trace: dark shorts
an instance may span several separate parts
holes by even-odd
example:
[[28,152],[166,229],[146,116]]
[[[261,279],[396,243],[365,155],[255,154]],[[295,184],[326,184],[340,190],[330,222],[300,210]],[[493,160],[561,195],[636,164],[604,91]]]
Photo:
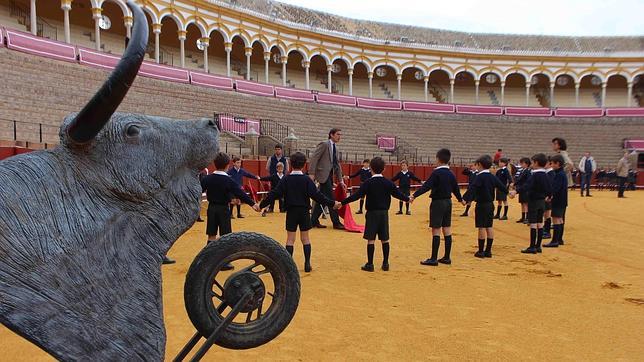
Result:
[[375,240],[377,235],[379,240],[384,241],[389,241],[389,233],[388,210],[373,210],[371,211],[367,211],[365,217],[366,223],[363,238],[367,240]]
[[432,200],[430,207],[430,227],[433,228],[450,227],[451,225],[452,202],[451,199],[440,199],[438,200]]
[[496,201],[507,201],[508,193],[503,192],[498,190],[496,190]]
[[551,202],[547,202],[546,200],[545,205],[545,209],[543,210],[548,211],[552,210],[552,204]]
[[232,232],[231,221],[231,214],[228,205],[223,205],[209,204],[207,211],[207,224],[206,231],[207,235],[217,235],[218,231],[220,236],[228,234]]
[[402,194],[408,196],[410,196],[411,192],[410,194],[410,188],[401,188],[399,189]]
[[566,207],[553,207],[551,213],[551,217],[563,218],[565,217]]
[[311,229],[312,225],[311,218],[308,207],[290,207],[286,213],[286,230],[290,232],[296,232],[299,226],[299,231],[307,231]]
[[519,197],[518,199],[520,204],[528,203],[528,200],[527,195],[526,195],[523,193],[518,193]]
[[475,207],[475,226],[478,228],[489,228],[493,226],[494,206],[493,202],[486,202],[484,203],[477,203]]
[[528,202],[528,223],[533,224],[543,223],[545,207],[545,200],[532,200]]

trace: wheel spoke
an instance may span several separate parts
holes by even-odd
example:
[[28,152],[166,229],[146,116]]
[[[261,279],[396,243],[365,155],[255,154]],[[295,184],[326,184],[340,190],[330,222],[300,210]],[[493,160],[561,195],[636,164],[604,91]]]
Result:
[[257,319],[260,319],[261,317],[261,315],[263,304],[260,304],[257,310],[258,311],[257,315]]
[[219,289],[220,290],[223,292],[224,290],[223,286],[215,279],[213,279],[213,285],[217,286]]
[[223,299],[224,301],[223,296],[222,296],[218,294],[213,291],[211,291],[211,298],[214,297],[215,297],[220,300],[223,301]]
[[228,305],[224,300],[217,308],[217,312],[221,314],[226,309]]
[[253,271],[257,276],[262,275],[270,272],[266,267],[264,270],[258,271],[257,272]]
[[260,264],[255,261],[253,264],[245,268],[240,270],[239,272],[253,271],[251,270]]
[[251,311],[247,313],[246,323],[249,323],[251,321],[252,317],[253,311]]
[[274,298],[274,294],[270,292],[267,292],[267,295],[272,296],[270,297]]

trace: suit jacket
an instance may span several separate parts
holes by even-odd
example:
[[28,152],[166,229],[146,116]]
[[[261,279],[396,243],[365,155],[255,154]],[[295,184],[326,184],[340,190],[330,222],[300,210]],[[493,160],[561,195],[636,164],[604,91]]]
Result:
[[[327,141],[319,143],[310,158],[309,163],[309,169],[308,173],[314,175],[316,181],[322,183],[326,183],[332,170],[339,181],[342,181],[343,176],[339,161],[334,170],[332,159],[333,155],[331,142],[328,139]],[[336,143],[336,157],[339,157],[339,150]]]
[[618,177],[628,177],[629,167],[629,163],[627,158],[626,157],[622,157],[619,161],[616,170],[615,170]]

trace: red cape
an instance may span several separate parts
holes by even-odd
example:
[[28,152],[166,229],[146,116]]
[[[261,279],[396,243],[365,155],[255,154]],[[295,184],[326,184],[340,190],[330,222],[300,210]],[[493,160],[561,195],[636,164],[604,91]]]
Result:
[[[337,210],[338,214],[344,221],[345,230],[351,232],[364,232],[364,225],[358,225],[353,218],[350,206],[349,204],[343,206]],[[347,196],[345,189],[342,187],[335,187],[335,199],[339,201],[344,200]]]

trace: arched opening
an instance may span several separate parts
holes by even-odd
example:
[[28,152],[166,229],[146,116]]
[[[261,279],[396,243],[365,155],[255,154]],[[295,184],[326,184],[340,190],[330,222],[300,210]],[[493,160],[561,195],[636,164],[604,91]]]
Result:
[[349,94],[349,78],[348,71],[349,63],[345,60],[340,58],[333,61],[332,78],[332,92],[340,94]]
[[[185,55],[184,64],[186,68],[195,69],[203,71],[204,69],[204,57],[203,50],[199,48],[198,44],[203,36],[198,26],[191,22],[186,28],[186,39],[184,42],[184,49]],[[208,46],[209,70],[214,73],[215,65],[211,59],[214,55],[215,51],[217,47],[214,43],[213,37],[211,37]],[[223,53],[223,40],[220,39],[222,51]],[[225,73],[225,66],[224,71]]]
[[161,32],[159,36],[160,40],[159,53],[159,63],[172,66],[180,66],[180,44],[178,36],[179,26],[177,20],[169,16],[165,16],[161,21]]
[[455,76],[454,83],[454,99],[452,103],[471,104],[476,104],[475,80],[475,76],[468,71],[459,71]]
[[[91,49],[96,49],[95,36],[95,23],[93,18],[91,1],[87,0],[78,0],[72,2],[72,8],[69,14],[70,22],[70,32],[71,42],[74,44]],[[113,26],[119,20],[110,18]],[[44,2],[36,2],[40,4]],[[62,24],[60,28],[62,29]]]
[[277,45],[273,45],[270,50],[271,56],[270,54],[269,69],[269,78],[268,83],[278,85],[282,85],[282,72],[281,63],[282,53],[280,49]]
[[287,74],[287,86],[290,87],[302,89],[306,89],[306,81],[304,63],[304,58],[300,51],[293,49],[288,53]]
[[317,90],[321,92],[328,92],[329,90],[327,87],[328,80],[327,69],[327,63],[325,58],[320,55],[314,55],[310,60],[310,88],[313,90]]
[[376,98],[397,99],[397,79],[396,70],[392,67],[388,65],[380,65],[374,69],[373,90],[373,97]]
[[369,97],[368,69],[365,63],[361,62],[361,61],[354,64],[353,69],[353,95],[363,97]]
[[505,84],[504,105],[517,106],[538,106],[536,99],[532,98],[532,102],[530,102],[531,99],[528,94],[526,97],[526,80],[525,76],[520,73],[513,73],[506,76]]
[[266,78],[265,73],[264,48],[261,42],[256,40],[252,45],[252,49],[250,61],[250,80],[258,82],[265,82]]
[[479,104],[488,105],[502,105],[505,94],[504,93],[502,98],[501,83],[501,76],[494,72],[486,72],[481,75],[479,83]]
[[429,83],[428,88],[429,96],[429,100],[435,102],[444,103],[448,103],[450,100],[450,76],[445,70],[437,69],[430,72],[429,77]]
[[[609,76],[607,83],[605,105],[607,107],[623,107],[628,106],[628,102],[627,79],[622,75],[616,75]],[[633,103],[631,101],[631,106]]]
[[533,75],[530,80],[529,97],[531,98],[530,102],[532,102],[535,98],[539,106],[546,107],[551,107],[550,102],[550,79],[548,75],[542,73],[538,73]]
[[633,78],[632,96],[633,98],[632,105],[640,107],[644,107],[644,73],[637,75]]
[[602,82],[601,78],[596,75],[590,74],[583,77],[580,82],[579,99],[579,106],[584,107],[601,107],[602,103],[601,98],[602,89],[601,91]]
[[560,74],[555,79],[554,98],[553,107],[573,107],[577,106],[575,88],[575,83],[574,79],[571,75],[565,74]]
[[246,66],[245,43],[240,35],[235,35],[232,40],[231,63],[231,76],[234,78],[246,78],[247,68]]
[[401,95],[402,99],[407,100],[426,101],[425,96],[424,79],[425,75],[424,71],[417,67],[410,67],[403,70],[402,75],[401,84]]

